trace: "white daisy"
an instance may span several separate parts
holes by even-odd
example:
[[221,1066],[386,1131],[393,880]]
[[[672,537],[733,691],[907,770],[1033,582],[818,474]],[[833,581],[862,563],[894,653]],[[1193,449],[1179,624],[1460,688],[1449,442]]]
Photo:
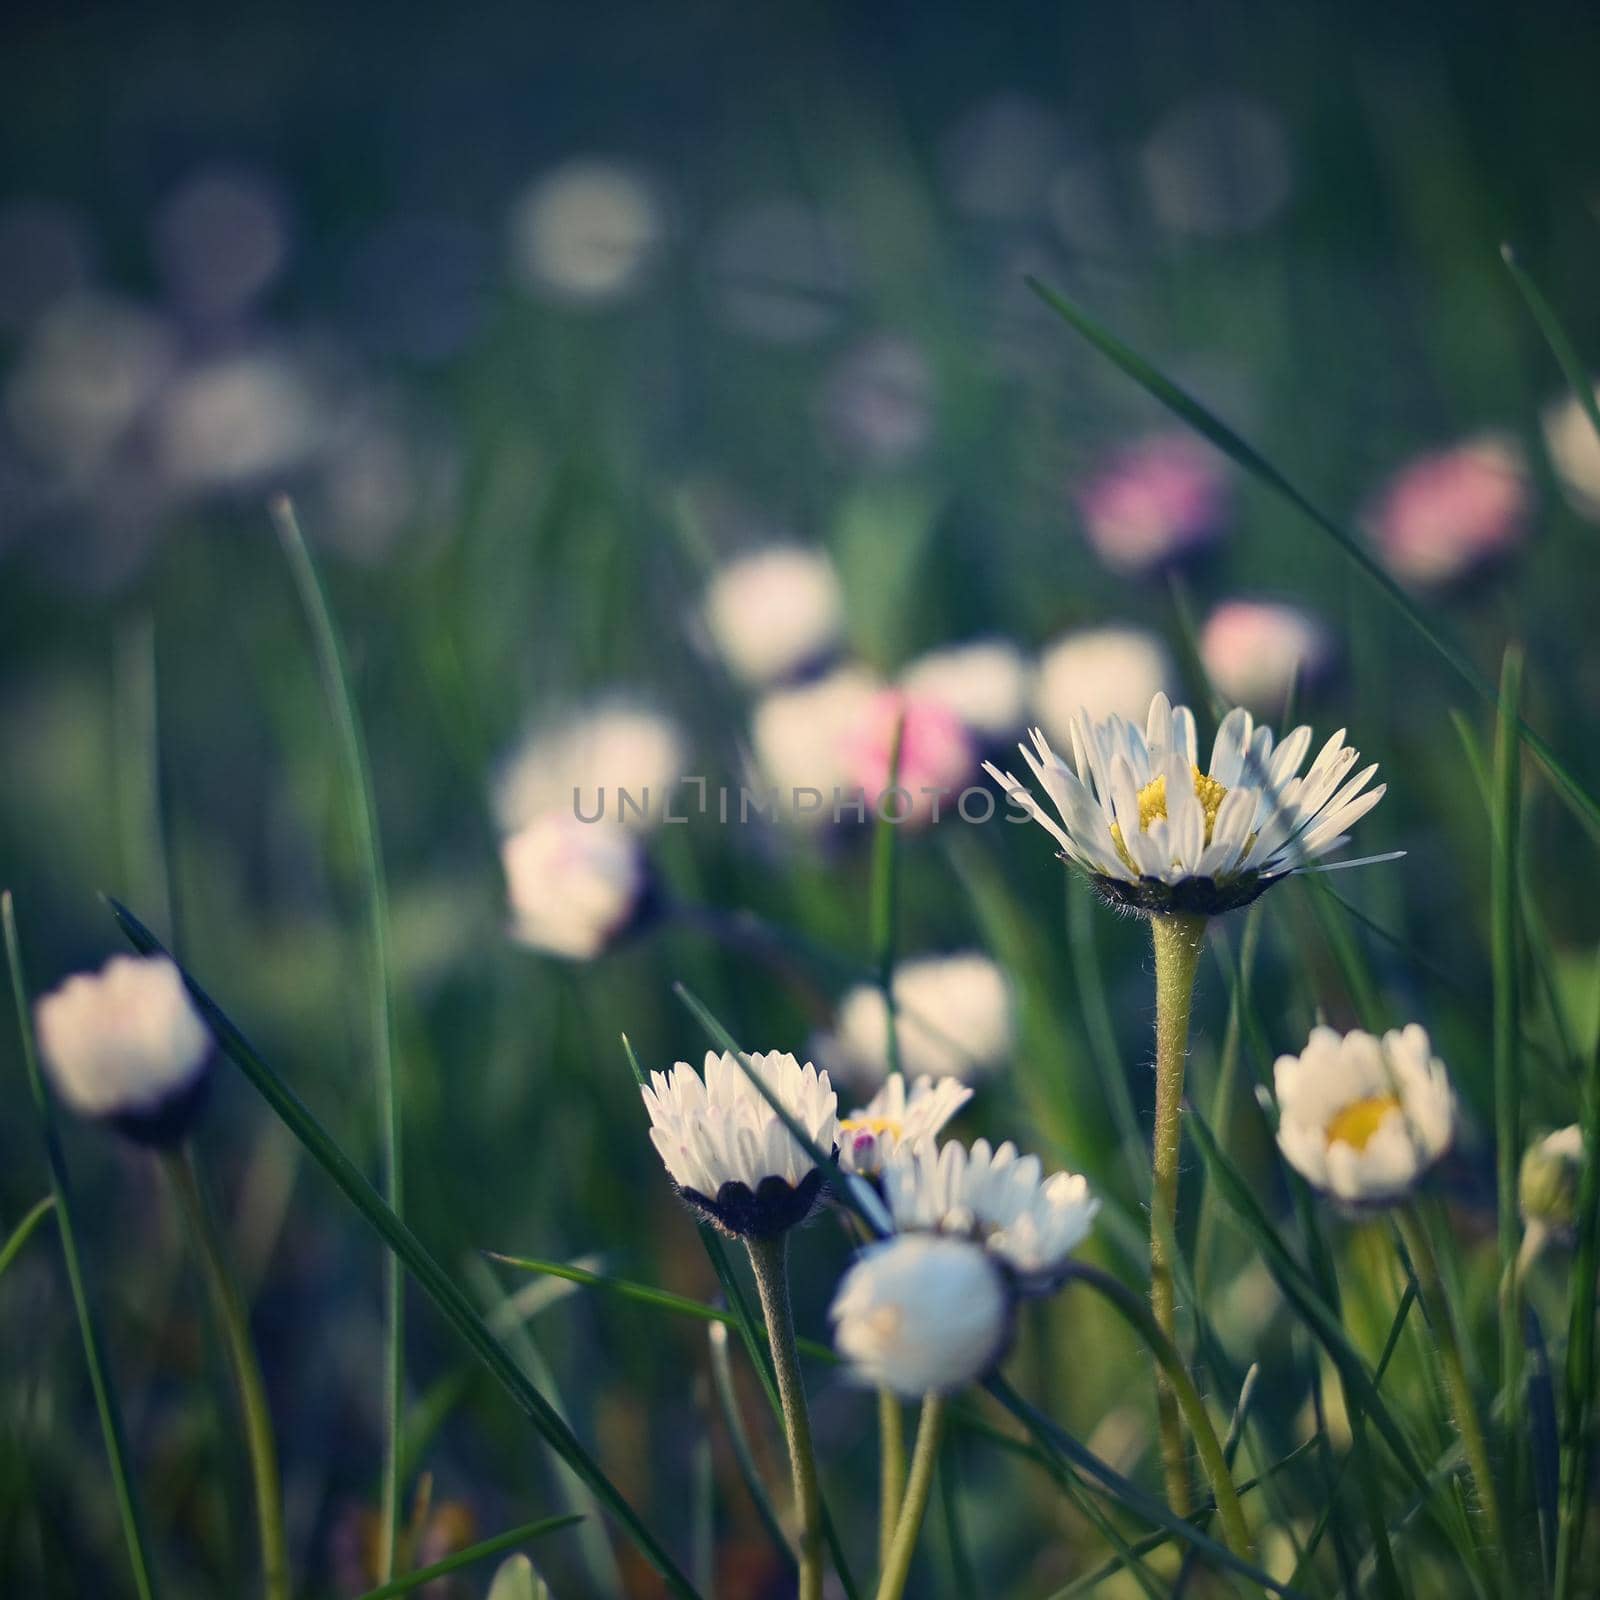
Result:
[[41,1058],[60,1097],[80,1114],[108,1119],[129,1136],[149,1144],[174,1143],[186,1133],[204,1095],[215,1050],[212,1035],[193,1004],[177,967],[166,957],[139,958],[121,955],[111,958],[98,974],[78,974],[36,1002],[35,1023]]
[[1311,1185],[1350,1205],[1388,1205],[1406,1195],[1452,1143],[1456,1105],[1443,1061],[1433,1055],[1426,1030],[1413,1024],[1378,1037],[1358,1029],[1343,1035],[1325,1025],[1313,1028],[1303,1053],[1278,1057],[1274,1072],[1280,1119],[1277,1139],[1284,1157]]
[[[670,1073],[651,1072],[651,1085],[641,1089],[651,1122],[651,1139],[684,1198],[732,1236],[769,1237],[799,1223],[808,1214],[822,1185],[823,1173],[752,1082],[733,1054],[706,1052],[703,1080],[687,1063],[679,1062]],[[837,1098],[826,1074],[808,1063],[803,1068],[792,1054],[774,1052],[749,1054],[750,1065],[816,1147],[831,1154],[838,1144]]]
[[828,657],[837,646],[843,622],[842,590],[832,563],[822,551],[778,544],[746,554],[721,567],[713,577],[703,607],[710,638],[733,672],[746,683],[762,685],[785,681]]
[[503,842],[501,852],[511,918],[510,933],[520,943],[576,962],[596,958],[633,923],[648,893],[649,875],[643,851],[632,832],[600,824],[585,824],[565,811],[541,815]]
[[973,1090],[951,1077],[936,1079],[924,1074],[908,1089],[904,1075],[890,1075],[867,1105],[852,1110],[840,1122],[839,1164],[843,1170],[874,1178],[899,1144],[934,1138],[971,1097]]
[[[751,718],[751,746],[761,781],[779,791],[779,814],[804,826],[818,827],[833,817],[836,798],[854,791],[851,741],[881,691],[882,684],[864,668],[840,667],[818,680],[769,692],[757,703]],[[815,805],[801,802],[802,793],[818,797]]]
[[916,659],[900,677],[901,687],[914,698],[926,698],[943,704],[982,742],[989,746],[1013,736],[1023,726],[1031,674],[1022,654],[1011,642],[999,639],[978,639],[932,651]]
[[860,1253],[840,1283],[829,1311],[836,1347],[860,1382],[913,1398],[958,1390],[984,1376],[1001,1358],[1012,1330],[1011,1297],[1000,1270],[985,1250],[966,1240],[925,1235],[906,1235],[872,1245]]
[[1010,1141],[994,1149],[982,1138],[969,1148],[954,1140],[939,1148],[930,1140],[901,1144],[885,1163],[882,1176],[885,1196],[897,1231],[950,1234],[977,1239],[1005,1267],[1023,1293],[1048,1292],[1061,1280],[1069,1256],[1087,1237],[1100,1204],[1081,1175],[1059,1172],[1045,1179],[1038,1156],[1022,1156]]
[[1526,1151],[1519,1170],[1519,1206],[1525,1223],[1545,1229],[1547,1234],[1567,1242],[1572,1237],[1576,1223],[1580,1182],[1583,1170],[1585,1151],[1582,1129],[1576,1123],[1535,1141]]
[[1060,759],[1039,730],[1021,753],[1061,818],[1049,817],[1029,788],[987,762],[986,771],[1061,844],[1063,857],[1088,873],[1108,900],[1151,913],[1214,914],[1246,904],[1276,880],[1307,867],[1347,842],[1347,829],[1382,799],[1386,785],[1368,788],[1376,763],[1353,772],[1359,753],[1344,742],[1344,729],[1331,736],[1302,776],[1312,736],[1309,726],[1298,727],[1275,747],[1273,733],[1240,707],[1230,712],[1219,726],[1207,772],[1199,768],[1194,713],[1156,694],[1143,732],[1115,715],[1097,723],[1081,713],[1072,720],[1073,768]]

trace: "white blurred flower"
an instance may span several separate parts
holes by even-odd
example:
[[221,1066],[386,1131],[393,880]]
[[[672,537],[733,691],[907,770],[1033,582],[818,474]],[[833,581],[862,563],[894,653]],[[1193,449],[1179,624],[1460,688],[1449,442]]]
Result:
[[1120,447],[1077,489],[1077,505],[1087,539],[1102,562],[1115,573],[1140,576],[1166,567],[1214,543],[1226,528],[1231,505],[1230,486],[1223,460],[1213,449],[1186,433],[1156,434]]
[[1273,1070],[1280,1116],[1278,1142],[1283,1156],[1312,1186],[1347,1204],[1383,1206],[1403,1198],[1448,1148],[1455,1128],[1455,1102],[1444,1063],[1432,1053],[1429,1036],[1418,1024],[1376,1036],[1358,1029],[1343,1035],[1325,1025],[1314,1028],[1301,1055],[1280,1055]]
[[77,974],[36,1003],[35,1021],[41,1058],[57,1091],[68,1105],[85,1116],[109,1118],[129,1136],[151,1143],[168,1143],[183,1137],[198,1107],[213,1053],[213,1037],[194,1006],[176,966],[166,957],[115,956],[96,974]]
[[1048,1292],[1058,1286],[1071,1253],[1087,1238],[1101,1203],[1091,1195],[1085,1177],[1060,1171],[1045,1179],[1038,1156],[1022,1156],[1009,1140],[994,1149],[982,1138],[969,1148],[954,1140],[940,1147],[929,1140],[901,1144],[883,1166],[884,1194],[897,1232],[931,1232],[974,1239],[1007,1268],[1022,1293]]
[[926,357],[917,347],[899,338],[877,337],[853,349],[840,359],[825,381],[819,401],[819,421],[823,432],[843,454],[871,466],[887,469],[912,459],[927,441],[933,427],[934,377]]
[[844,1171],[875,1177],[888,1157],[903,1142],[914,1142],[936,1136],[972,1096],[973,1091],[953,1077],[936,1078],[922,1074],[908,1090],[904,1074],[891,1074],[867,1105],[853,1109],[840,1122],[839,1164]]
[[[1542,417],[1544,441],[1551,465],[1569,502],[1577,513],[1592,522],[1600,522],[1600,438],[1584,407],[1575,395],[1568,394],[1545,408]],[[1596,386],[1595,397],[1600,401],[1600,386]]]
[[596,305],[620,299],[637,289],[663,243],[667,229],[665,209],[654,185],[630,168],[598,159],[572,161],[541,176],[516,201],[510,222],[513,271],[524,287],[573,301]]
[[687,752],[683,734],[675,721],[642,705],[617,698],[597,704],[531,736],[504,764],[494,784],[495,810],[503,832],[512,833],[536,816],[553,811],[642,827],[659,821],[685,767]]
[[858,1381],[912,1398],[958,1390],[984,1376],[1000,1359],[1011,1335],[1011,1297],[999,1270],[983,1248],[961,1239],[908,1234],[864,1248],[841,1280],[829,1311],[836,1348]]
[[[703,1078],[682,1061],[668,1073],[655,1072],[642,1092],[651,1123],[651,1139],[684,1199],[729,1234],[761,1238],[780,1233],[805,1219],[821,1188],[823,1173],[754,1084],[733,1054],[706,1052]],[[753,1053],[747,1058],[756,1073],[816,1146],[831,1155],[838,1143],[837,1098],[826,1074],[808,1063],[803,1068],[791,1053]]]
[[1236,234],[1260,228],[1279,211],[1291,193],[1294,172],[1281,119],[1267,107],[1247,99],[1221,94],[1199,96],[1181,103],[1161,120],[1141,153],[1144,179],[1157,219],[1175,231],[1211,236]]
[[842,596],[838,576],[829,557],[821,550],[775,544],[739,557],[719,568],[709,585],[704,608],[707,628],[716,647],[738,677],[751,684],[766,685],[785,680],[826,658],[837,645],[842,623]]
[[1519,1169],[1519,1204],[1522,1217],[1531,1228],[1537,1226],[1559,1240],[1570,1241],[1575,1229],[1585,1154],[1582,1128],[1575,1124],[1548,1134],[1527,1148]]
[[[969,1078],[990,1075],[1009,1060],[1015,1043],[1014,999],[1004,974],[992,960],[977,951],[909,959],[896,965],[894,977],[896,1039],[901,1067],[908,1078]],[[888,1074],[888,1015],[881,990],[865,983],[850,990],[840,1003],[835,1029],[823,1045],[828,1060],[841,1079],[862,1084],[883,1082]]]
[[[831,818],[833,790],[848,790],[852,784],[851,739],[882,686],[862,667],[842,667],[813,682],[772,691],[762,698],[752,713],[751,738],[756,764],[765,783],[777,787],[784,803],[779,814],[796,816],[797,820],[818,822]],[[816,789],[827,801],[817,811],[789,803],[796,790]]]
[[940,702],[955,714],[972,732],[985,742],[1003,739],[1015,734],[1025,721],[1030,684],[1029,669],[1020,651],[1008,641],[986,638],[933,650],[915,660],[900,677],[901,686],[912,696]]
[[1170,656],[1160,640],[1148,631],[1130,626],[1116,625],[1067,633],[1042,653],[1035,681],[1035,703],[1038,717],[1049,736],[1062,745],[1070,741],[1073,720],[1081,711],[1097,721],[1116,713],[1131,723],[1143,719],[1155,694],[1172,689],[1176,676]]
[[632,832],[578,821],[568,810],[537,817],[501,844],[513,938],[524,944],[577,962],[597,957],[632,923],[647,891],[649,876],[643,852]]
[[1332,636],[1324,624],[1298,607],[1271,601],[1236,599],[1221,603],[1208,618],[1200,634],[1199,653],[1209,681],[1226,700],[1266,713],[1282,709],[1292,686],[1300,692],[1323,675],[1331,663],[1334,651]]
[[1312,866],[1349,841],[1345,831],[1379,802],[1387,787],[1366,788],[1377,769],[1375,762],[1353,774],[1359,753],[1345,744],[1342,728],[1329,739],[1302,776],[1313,733],[1302,724],[1274,748],[1274,734],[1242,707],[1230,711],[1219,726],[1207,772],[1199,768],[1194,713],[1157,694],[1143,730],[1116,716],[1099,722],[1080,714],[1073,722],[1073,767],[1060,760],[1041,731],[1019,749],[1060,820],[1049,816],[1029,788],[988,762],[988,774],[1057,841],[1064,858],[1088,873],[1102,895],[1118,904],[1151,913],[1216,914],[1247,904],[1277,880]]

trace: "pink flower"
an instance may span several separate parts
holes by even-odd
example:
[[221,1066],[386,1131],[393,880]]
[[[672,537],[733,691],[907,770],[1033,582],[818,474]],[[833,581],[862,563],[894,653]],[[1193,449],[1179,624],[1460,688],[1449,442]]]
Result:
[[[847,762],[852,785],[864,793],[870,811],[890,788],[896,730],[903,715],[904,725],[896,783],[903,792],[882,803],[886,814],[920,824],[953,809],[957,795],[976,770],[977,755],[965,724],[941,701],[892,689],[876,694],[846,741]],[[924,790],[943,791],[939,796]]]
[[1530,508],[1530,495],[1522,453],[1515,443],[1500,435],[1485,434],[1443,451],[1422,456],[1395,474],[1385,485],[1366,521],[1385,565],[1399,578],[1417,584],[1446,584],[1513,550],[1526,537]]
[[1210,545],[1222,533],[1229,512],[1229,489],[1223,466],[1213,452],[1187,435],[1154,435],[1120,449],[1080,490],[1076,499],[1087,539],[1105,565],[1117,573],[1142,576]]
[[1266,712],[1281,709],[1292,683],[1301,688],[1323,674],[1333,661],[1333,639],[1321,621],[1291,605],[1261,600],[1237,599],[1222,603],[1211,613],[1201,632],[1198,651],[1210,682],[1228,701]]

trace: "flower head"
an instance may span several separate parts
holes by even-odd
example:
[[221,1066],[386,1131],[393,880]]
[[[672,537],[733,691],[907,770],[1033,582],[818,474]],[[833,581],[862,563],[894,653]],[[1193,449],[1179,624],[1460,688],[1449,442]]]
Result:
[[1019,650],[1005,639],[980,639],[931,651],[914,661],[901,676],[902,687],[914,698],[935,701],[950,710],[979,742],[987,746],[1013,736],[1024,723],[1030,672]]
[[1115,715],[1096,723],[1082,713],[1072,721],[1074,770],[1059,758],[1039,730],[1021,753],[1061,819],[1052,818],[1019,780],[987,763],[986,771],[1061,844],[1063,857],[1089,874],[1107,900],[1147,913],[1217,914],[1248,903],[1274,882],[1319,860],[1347,842],[1346,830],[1380,800],[1386,787],[1367,788],[1377,764],[1350,773],[1359,756],[1338,731],[1301,775],[1313,734],[1301,725],[1275,747],[1273,733],[1240,707],[1227,714],[1218,730],[1207,771],[1199,768],[1194,714],[1159,693],[1152,702],[1144,732]]
[[213,1036],[195,1008],[176,966],[168,958],[119,956],[112,957],[97,974],[78,974],[38,1001],[34,1012],[42,1060],[61,1098],[80,1114],[110,1120],[118,1129],[139,1142],[162,1145],[178,1142],[188,1130],[203,1101],[214,1053]]
[[1045,649],[1040,658],[1035,687],[1036,712],[1047,734],[1059,743],[1070,743],[1073,720],[1082,712],[1097,720],[1117,713],[1132,722],[1144,718],[1154,696],[1172,686],[1177,678],[1170,656],[1159,638],[1145,630],[1122,624],[1070,632]]
[[1325,675],[1334,656],[1333,640],[1324,624],[1296,607],[1272,601],[1237,599],[1221,603],[1209,616],[1200,634],[1199,653],[1208,679],[1228,701],[1263,711],[1280,712],[1293,688],[1302,689]]
[[836,1347],[861,1382],[911,1397],[955,1391],[984,1376],[1000,1359],[1008,1342],[1012,1325],[1011,1294],[996,1263],[982,1247],[963,1239],[911,1234],[892,1238],[863,1249],[841,1281],[829,1311]]
[[1525,1223],[1539,1226],[1558,1239],[1570,1240],[1574,1231],[1578,1206],[1578,1195],[1585,1154],[1583,1134],[1579,1125],[1572,1125],[1549,1134],[1531,1145],[1525,1153],[1519,1171],[1519,1205]]
[[566,812],[552,812],[536,818],[503,842],[501,851],[511,917],[511,935],[523,944],[569,960],[582,961],[594,959],[634,923],[648,895],[649,875],[642,848],[631,832],[602,824],[587,824]]
[[[959,790],[977,768],[976,754],[967,727],[946,702],[892,688],[877,695],[864,707],[862,717],[847,736],[846,747],[850,787],[863,793],[870,806],[911,822],[924,822],[936,815],[935,795],[949,796]],[[891,785],[900,792],[890,800]]]
[[1357,1030],[1342,1035],[1325,1025],[1313,1028],[1303,1053],[1278,1057],[1274,1072],[1280,1116],[1278,1142],[1283,1156],[1312,1186],[1351,1206],[1385,1206],[1405,1197],[1450,1145],[1455,1125],[1455,1102],[1443,1061],[1433,1055],[1426,1030],[1413,1024],[1381,1036]]
[[[706,1053],[703,1077],[680,1061],[669,1074],[655,1072],[642,1092],[651,1123],[651,1139],[684,1199],[730,1235],[768,1238],[800,1223],[810,1211],[822,1186],[823,1172],[756,1087],[733,1054]],[[751,1053],[748,1063],[816,1146],[831,1154],[838,1144],[837,1098],[825,1072],[798,1063],[792,1053]]]
[[1088,541],[1105,565],[1117,573],[1138,575],[1162,568],[1211,544],[1225,528],[1229,509],[1228,484],[1223,465],[1215,453],[1186,434],[1163,434],[1140,440],[1118,452],[1078,493],[1078,506]]
[[899,1145],[883,1168],[884,1193],[897,1232],[930,1232],[974,1239],[1000,1263],[1021,1293],[1048,1292],[1060,1282],[1069,1256],[1087,1237],[1100,1203],[1090,1195],[1085,1177],[1060,1171],[1045,1179],[1038,1156],[1022,1156],[1009,1141],[994,1149],[982,1138],[969,1148],[953,1140],[938,1148],[931,1140]]
[[[756,763],[765,782],[780,790],[779,814],[815,826],[832,817],[835,791],[846,792],[853,786],[850,752],[851,739],[882,688],[877,679],[861,667],[841,667],[817,680],[771,691],[759,701],[751,718],[751,740]],[[808,790],[816,795],[816,806],[802,806],[797,797]]]
[[784,681],[825,659],[836,647],[842,622],[842,593],[834,567],[824,552],[778,544],[742,556],[722,567],[713,578],[705,599],[705,620],[712,640],[735,674],[747,683],[763,685]]
[[840,1122],[839,1164],[843,1170],[875,1178],[899,1144],[933,1138],[970,1099],[973,1091],[952,1077],[936,1079],[924,1074],[908,1089],[903,1074],[889,1075],[882,1086],[866,1105],[852,1110]]

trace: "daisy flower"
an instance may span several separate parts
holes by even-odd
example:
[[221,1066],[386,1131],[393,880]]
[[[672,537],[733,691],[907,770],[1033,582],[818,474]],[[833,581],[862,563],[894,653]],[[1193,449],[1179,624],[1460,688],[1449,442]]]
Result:
[[593,960],[635,923],[649,892],[649,871],[637,838],[627,830],[585,823],[562,811],[542,815],[504,841],[501,852],[514,940],[533,948],[573,961]]
[[1151,703],[1144,732],[1115,715],[1097,723],[1081,713],[1072,720],[1073,768],[1059,758],[1039,729],[1021,753],[1060,817],[1050,818],[1028,787],[988,762],[985,768],[1013,800],[1057,839],[1063,858],[1085,870],[1105,899],[1152,914],[1213,915],[1247,904],[1280,878],[1304,869],[1347,842],[1347,829],[1381,799],[1386,787],[1368,788],[1376,763],[1353,772],[1359,753],[1335,732],[1302,775],[1313,734],[1308,726],[1298,727],[1280,743],[1242,707],[1229,712],[1218,729],[1208,769],[1199,768],[1194,714],[1159,692]]
[[111,958],[97,974],[78,974],[36,1002],[35,1023],[41,1058],[60,1097],[79,1114],[107,1120],[132,1139],[150,1145],[172,1145],[183,1139],[203,1103],[214,1053],[213,1037],[193,1004],[176,965],[166,957],[139,958],[121,955]]
[[936,1079],[924,1074],[908,1089],[904,1075],[892,1074],[866,1105],[852,1110],[839,1122],[840,1138],[839,1163],[843,1171],[876,1177],[899,1144],[934,1138],[971,1097],[973,1090],[951,1077]]
[[908,666],[899,679],[902,687],[912,697],[935,701],[947,707],[965,726],[979,743],[992,747],[1014,736],[1025,723],[1031,671],[1017,646],[1003,639],[977,639],[927,652]]
[[1087,540],[1108,569],[1123,575],[1144,575],[1161,569],[1212,545],[1226,528],[1230,510],[1229,487],[1225,466],[1216,454],[1187,434],[1161,434],[1133,442],[1116,453],[1079,492],[1078,507]]
[[1071,632],[1057,639],[1041,653],[1035,683],[1035,711],[1047,734],[1061,743],[1070,742],[1072,721],[1081,711],[1098,720],[1116,713],[1131,721],[1144,717],[1153,697],[1176,683],[1176,671],[1167,649],[1155,634],[1130,625],[1110,625]]
[[830,656],[838,643],[843,621],[842,591],[835,569],[824,551],[776,544],[741,556],[719,569],[710,583],[704,603],[705,622],[712,641],[733,672],[745,683],[767,685],[792,679]]
[[910,1233],[870,1246],[859,1254],[842,1279],[829,1311],[835,1346],[859,1381],[913,1398],[958,1390],[984,1376],[1002,1357],[1012,1328],[1012,1298],[998,1265],[981,1246],[965,1239]]
[[954,1140],[939,1148],[930,1140],[900,1144],[885,1163],[882,1174],[885,1196],[897,1232],[928,1232],[974,1239],[1002,1265],[1020,1293],[1047,1293],[1060,1282],[1069,1256],[1088,1236],[1100,1202],[1090,1195],[1085,1177],[1060,1171],[1045,1179],[1038,1156],[1022,1156],[1010,1141],[994,1149],[982,1138],[969,1148]]
[[1335,658],[1334,640],[1324,623],[1297,607],[1274,601],[1239,598],[1223,602],[1209,615],[1199,637],[1199,655],[1209,681],[1226,700],[1260,710],[1281,712],[1292,687],[1302,691],[1327,676]]
[[1351,1206],[1388,1206],[1406,1196],[1451,1144],[1455,1123],[1455,1102],[1443,1061],[1433,1055],[1427,1031],[1413,1023],[1381,1037],[1358,1029],[1343,1035],[1325,1025],[1314,1028],[1302,1053],[1278,1057],[1274,1072],[1280,1119],[1277,1138],[1283,1156],[1312,1186]]
[[[669,1073],[653,1072],[642,1094],[651,1122],[651,1139],[684,1199],[729,1235],[760,1239],[779,1235],[805,1219],[820,1192],[824,1174],[752,1082],[734,1054],[706,1052],[703,1077],[682,1061]],[[751,1053],[749,1064],[817,1147],[832,1154],[839,1143],[837,1098],[826,1074],[786,1053]]]
[[1585,1155],[1583,1132],[1577,1124],[1550,1133],[1527,1149],[1519,1169],[1519,1206],[1523,1218],[1530,1228],[1538,1227],[1563,1242],[1570,1242],[1575,1231],[1579,1190]]

